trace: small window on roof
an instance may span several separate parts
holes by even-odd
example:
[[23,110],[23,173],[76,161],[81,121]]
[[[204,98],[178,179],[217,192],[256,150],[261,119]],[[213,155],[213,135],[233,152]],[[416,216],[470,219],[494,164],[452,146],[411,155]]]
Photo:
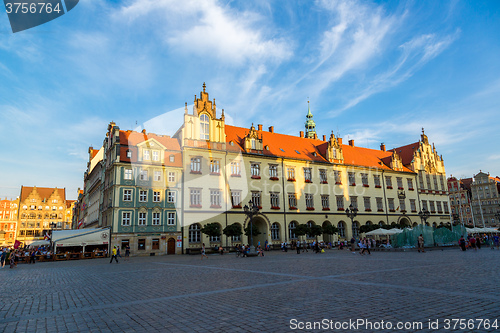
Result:
[[175,160],[175,159],[174,155],[170,155],[169,158],[169,159],[172,164]]
[[269,150],[269,146],[267,144],[265,147],[266,150]]
[[132,157],[132,153],[131,150],[127,150],[126,152],[126,156],[127,158],[131,158]]
[[283,152],[285,152],[285,150],[281,148],[279,149]]
[[301,153],[297,150],[294,151],[298,154],[299,154]]
[[230,145],[233,146],[234,146],[234,142],[232,141],[230,141]]
[[316,152],[313,152],[313,156],[317,156]]

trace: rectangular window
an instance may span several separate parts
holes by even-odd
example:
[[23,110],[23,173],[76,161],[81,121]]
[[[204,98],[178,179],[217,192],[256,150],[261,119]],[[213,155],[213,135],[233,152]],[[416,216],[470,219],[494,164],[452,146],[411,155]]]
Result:
[[148,150],[143,150],[143,160],[150,160],[150,151]]
[[329,197],[329,195],[321,195],[322,209],[325,210],[330,210]]
[[261,192],[259,191],[252,191],[252,201],[253,205],[254,205],[260,208],[262,207],[261,204]]
[[123,194],[123,201],[130,201],[133,199],[131,198],[132,190],[130,189],[124,189]]
[[269,164],[269,176],[271,180],[278,180],[278,172],[277,167],[279,167],[275,164]]
[[308,210],[314,210],[314,207],[313,194],[309,194],[307,193],[305,194],[306,208]]
[[131,218],[131,212],[122,212],[122,221],[121,225],[124,226],[130,226]]
[[220,208],[221,206],[221,191],[219,190],[210,190],[210,200],[211,208]]
[[383,206],[383,199],[380,197],[376,197],[377,211],[382,212],[384,211]]
[[304,168],[304,178],[306,183],[311,183],[312,181],[312,172],[311,168]]
[[161,160],[159,158],[159,151],[154,150],[153,152],[152,150],[152,159],[153,161],[157,161]]
[[419,184],[421,190],[422,188],[423,190],[424,186],[423,171],[419,171]]
[[393,188],[392,185],[392,180],[391,176],[387,176],[385,177],[386,183],[386,185],[387,189],[391,189]]
[[167,225],[175,225],[176,220],[175,216],[176,218],[176,213],[174,212],[168,212],[167,215]]
[[145,250],[146,248],[146,240],[144,239],[138,239],[138,250]]
[[380,175],[374,175],[374,180],[375,188],[381,188]]
[[431,184],[431,179],[429,174],[426,175],[427,185],[427,189],[430,190],[432,189]]
[[439,190],[438,184],[437,177],[436,175],[433,175],[433,179],[434,187],[435,190]]
[[270,192],[270,199],[271,209],[279,209],[279,192]]
[[154,171],[154,181],[161,181],[161,171]]
[[364,173],[361,173],[362,183],[363,187],[369,187],[368,180],[368,174]]
[[390,213],[391,212],[395,212],[394,202],[394,198],[388,198],[388,204]]
[[326,169],[319,169],[320,178],[320,182],[321,184],[325,184],[329,183],[327,181],[327,173]]
[[295,181],[295,168],[291,167],[288,167],[287,170],[287,177],[288,181]]
[[260,164],[258,163],[251,163],[251,178],[258,179],[260,179]]
[[160,202],[161,200],[161,192],[159,191],[153,191],[153,202]]
[[296,193],[288,193],[289,209],[297,209],[297,198]]
[[127,180],[131,180],[132,178],[132,169],[125,169],[124,172],[124,179]]
[[413,189],[414,191],[412,179],[410,178],[408,178],[407,181],[408,186],[408,190],[412,191]]
[[357,196],[350,196],[350,205],[354,206],[352,207],[358,209],[358,205],[357,198],[358,200]]
[[138,225],[141,226],[145,226],[147,222],[146,223],[147,217],[147,213],[145,212],[139,212],[138,217]]
[[140,180],[144,180],[147,181],[148,179],[148,170],[140,170]]
[[435,202],[433,201],[429,201],[430,211],[431,213],[435,213],[436,211],[435,206]]
[[446,176],[441,176],[440,179],[441,184],[441,188],[444,192],[446,190],[445,187],[444,181],[445,177]]
[[448,204],[447,202],[443,202],[444,210],[445,213],[448,214],[449,214],[449,209]]
[[153,217],[152,224],[155,225],[160,225],[161,223],[160,217],[160,213],[158,212],[153,212]]
[[218,160],[211,160],[210,163],[210,173],[212,174],[219,175],[220,173],[220,161]]
[[422,208],[424,211],[428,211],[428,207],[427,200],[422,200]]
[[234,176],[240,176],[241,174],[240,162],[238,161],[232,161],[230,165],[231,171],[231,175]]
[[234,208],[241,208],[241,193],[243,193],[239,190],[231,190],[231,194],[232,206]]
[[344,197],[341,195],[337,195],[336,198],[337,210],[342,211],[344,210]]
[[334,170],[335,184],[342,184],[341,179],[341,172],[337,170]]
[[443,212],[442,210],[442,206],[440,201],[437,201],[436,203],[437,207],[437,211],[438,213],[442,213]]
[[403,189],[403,184],[402,177],[396,177],[397,179],[397,185],[399,190],[403,190],[404,188]]
[[356,185],[355,178],[355,173],[353,172],[348,172],[349,185],[354,186]]
[[169,191],[171,190],[167,191],[167,202],[170,203],[175,203],[176,201],[176,192],[174,191]]
[[417,211],[416,208],[416,203],[415,199],[410,199],[410,206],[411,212],[415,212]]
[[201,207],[201,189],[190,189],[190,206],[193,207]]
[[401,212],[406,212],[406,206],[405,199],[399,199],[399,207]]
[[195,158],[191,158],[190,168],[190,172],[193,173],[201,173],[201,158],[199,157],[193,157]]
[[160,244],[159,239],[152,239],[152,250],[159,250],[160,246]]
[[371,211],[371,206],[370,197],[365,197],[363,198],[365,211]]
[[170,171],[169,173],[168,171],[168,182],[175,182],[175,172]]
[[140,190],[139,193],[139,202],[146,202],[147,200],[147,190]]

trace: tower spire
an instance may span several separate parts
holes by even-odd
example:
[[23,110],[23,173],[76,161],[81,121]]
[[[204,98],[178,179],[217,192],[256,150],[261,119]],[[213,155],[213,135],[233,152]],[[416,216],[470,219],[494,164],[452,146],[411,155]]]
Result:
[[308,100],[308,112],[306,116],[305,129],[305,137],[308,138],[315,138],[316,136],[315,121],[314,123],[313,117],[313,113],[312,115],[310,108],[310,104]]

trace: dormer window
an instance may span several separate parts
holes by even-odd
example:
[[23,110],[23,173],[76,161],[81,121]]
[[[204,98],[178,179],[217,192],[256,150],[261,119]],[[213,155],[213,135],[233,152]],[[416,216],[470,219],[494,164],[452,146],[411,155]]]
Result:
[[200,118],[200,139],[203,140],[209,140],[209,118],[207,115],[203,114]]
[[255,150],[256,148],[256,141],[255,139],[251,139],[251,149]]

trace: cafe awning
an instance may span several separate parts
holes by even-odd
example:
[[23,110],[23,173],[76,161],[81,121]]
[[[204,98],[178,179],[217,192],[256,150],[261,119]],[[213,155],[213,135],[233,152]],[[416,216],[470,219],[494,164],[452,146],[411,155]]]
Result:
[[82,246],[95,245],[107,245],[109,242],[110,232],[110,228],[96,228],[94,229],[86,229],[68,230],[54,231],[53,233],[52,240],[56,247]]

